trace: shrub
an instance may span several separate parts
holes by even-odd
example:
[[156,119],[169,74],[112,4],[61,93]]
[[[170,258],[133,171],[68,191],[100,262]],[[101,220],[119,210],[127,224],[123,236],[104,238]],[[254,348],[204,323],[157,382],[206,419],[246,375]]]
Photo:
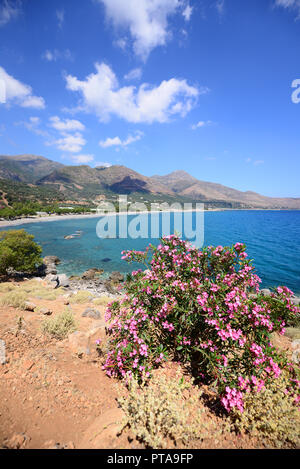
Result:
[[200,440],[209,439],[213,433],[215,439],[225,430],[229,431],[230,425],[226,422],[218,423],[214,420],[205,418],[204,406],[200,403],[201,392],[198,388],[180,378],[180,374],[178,371],[175,378],[169,378],[159,375],[154,376],[148,383],[146,379],[139,385],[137,380],[133,378],[129,380],[129,390],[127,396],[119,398],[118,401],[126,416],[124,426],[128,426],[138,439],[151,448],[165,448],[171,444],[166,439],[172,440],[174,444],[191,444],[193,440]]
[[[130,261],[143,262],[147,267],[146,271],[136,271],[132,273],[132,280],[125,282],[125,297],[120,301],[115,301],[107,307],[106,318],[109,323],[110,336],[109,345],[110,349],[103,367],[109,376],[124,377],[129,375],[138,378],[144,373],[149,376],[152,369],[168,358],[174,358],[192,367],[196,377],[216,386],[222,406],[229,412],[235,408],[243,411],[243,397],[249,390],[260,391],[267,384],[279,376],[287,366],[287,359],[284,354],[277,352],[270,342],[270,334],[277,331],[283,335],[285,324],[298,315],[300,310],[290,302],[292,293],[287,287],[279,287],[274,292],[270,301],[260,294],[255,297],[248,294],[254,291],[258,293],[260,280],[245,252],[245,245],[238,243],[231,247],[206,247],[201,251],[174,235],[164,238],[157,248],[150,245],[145,252],[129,251],[122,257]],[[291,368],[291,378],[295,373]],[[147,259],[152,252],[152,258]]]
[[35,272],[38,266],[42,265],[42,260],[41,256],[42,252],[42,248],[34,242],[34,236],[29,234],[24,230],[12,230],[10,231],[4,231],[0,232],[0,275],[5,275],[12,271],[17,271],[29,273]]
[[0,293],[6,293],[13,290],[15,287],[15,285],[13,283],[9,282],[2,282],[4,283],[0,283]]
[[42,326],[42,331],[60,340],[64,339],[67,335],[75,331],[77,326],[73,315],[70,311],[66,310],[58,315],[54,318],[50,318],[43,321]]
[[110,298],[106,296],[102,296],[93,300],[93,304],[103,306],[107,306],[110,301],[111,303],[111,298]]
[[8,292],[0,297],[0,304],[4,306],[10,306],[15,308],[24,309],[26,300],[27,300],[27,296],[25,292],[13,290]]
[[258,394],[252,392],[248,393],[244,396],[244,413],[234,410],[231,417],[235,424],[236,429],[240,432],[245,431],[258,438],[263,441],[266,446],[285,447],[300,447],[300,414],[293,401],[294,396],[287,392],[289,385],[289,379],[284,374],[270,384]]
[[90,302],[93,298],[93,294],[91,292],[87,291],[77,291],[79,292],[69,298],[69,302],[75,304],[82,304]]

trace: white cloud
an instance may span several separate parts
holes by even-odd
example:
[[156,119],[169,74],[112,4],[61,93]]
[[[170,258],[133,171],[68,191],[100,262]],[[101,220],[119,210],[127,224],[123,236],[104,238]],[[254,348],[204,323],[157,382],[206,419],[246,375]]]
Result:
[[104,141],[100,141],[99,144],[102,148],[107,148],[112,146],[121,147],[125,147],[135,142],[140,140],[142,138],[143,134],[142,132],[137,132],[135,136],[128,135],[127,139],[126,139],[122,141],[118,136],[113,138],[108,138]]
[[60,9],[62,10],[56,10],[56,16],[58,21],[58,25],[60,29],[62,28],[64,21],[65,12],[64,9]]
[[248,157],[245,161],[250,164],[250,163],[254,165],[255,166],[260,166],[258,165],[264,164],[264,160],[253,160],[253,159]]
[[2,4],[0,6],[0,27],[4,26],[19,15],[21,10],[21,2],[18,0],[2,0]]
[[77,120],[65,119],[63,122],[58,116],[54,116],[49,119],[51,123],[50,126],[57,130],[61,132],[63,132],[68,131],[66,132],[75,131],[84,131],[85,127],[81,122]]
[[135,68],[128,72],[129,73],[124,76],[124,79],[129,81],[134,80],[140,80],[142,75],[142,69],[140,68]]
[[43,98],[32,95],[32,88],[28,85],[24,84],[16,79],[10,75],[0,66],[0,80],[3,80],[5,88],[5,100],[7,104],[16,104],[23,107],[27,108],[32,108],[41,109],[45,108],[45,102]]
[[286,9],[288,9],[292,11],[295,11],[297,15],[296,20],[300,19],[300,0],[275,0],[274,6],[277,7],[282,7]]
[[74,155],[71,157],[73,161],[79,164],[85,164],[90,162],[94,160],[94,155],[90,154],[80,154],[78,155]]
[[218,16],[223,16],[225,8],[225,0],[217,0],[215,5],[218,13],[220,15]]
[[107,17],[113,22],[116,27],[120,26],[129,29],[133,42],[133,48],[135,53],[145,61],[149,54],[155,47],[165,45],[171,33],[168,27],[168,17],[173,14],[177,13],[182,4],[181,0],[96,0],[105,5]]
[[47,145],[52,145],[56,146],[59,150],[65,151],[71,153],[77,153],[81,151],[83,147],[86,143],[86,141],[83,137],[78,131],[74,134],[70,134],[62,132],[62,134],[61,138],[51,141],[53,142],[48,142]]
[[192,7],[188,4],[185,9],[184,9],[182,13],[186,21],[189,21],[191,17],[193,11],[193,7]]
[[125,38],[121,38],[119,39],[114,41],[113,44],[117,47],[118,47],[124,51],[126,49],[127,45],[127,40]]
[[42,58],[50,62],[55,62],[60,59],[65,60],[73,60],[73,57],[71,51],[68,49],[61,51],[54,49],[53,51],[49,50],[46,50],[42,56]]
[[107,168],[112,166],[112,164],[107,162],[97,162],[95,165],[95,167],[103,167]]
[[39,136],[48,137],[50,137],[49,136],[48,132],[43,130],[40,127],[41,121],[42,120],[38,117],[33,116],[35,117],[30,117],[28,121],[23,121],[15,123],[15,125],[21,125],[25,127],[28,130]]
[[206,121],[200,121],[197,123],[191,126],[192,129],[195,130],[198,128],[201,128],[205,126],[210,125],[214,122],[211,121],[210,120]]
[[194,106],[199,95],[208,92],[207,88],[199,89],[190,85],[183,79],[172,78],[167,81],[165,80],[157,87],[144,83],[137,88],[133,86],[129,86],[120,88],[116,77],[114,73],[108,65],[95,63],[96,73],[91,74],[81,81],[76,77],[70,75],[66,76],[67,89],[78,92],[81,96],[81,102],[77,110],[83,111],[96,114],[102,122],[108,121],[112,114],[127,121],[135,123],[140,123],[167,122],[172,116],[176,115],[185,116]]

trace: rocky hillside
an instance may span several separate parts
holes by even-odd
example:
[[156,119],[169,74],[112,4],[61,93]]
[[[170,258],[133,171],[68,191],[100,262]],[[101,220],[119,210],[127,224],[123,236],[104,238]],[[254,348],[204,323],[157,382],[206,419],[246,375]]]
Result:
[[16,184],[26,183],[32,190],[46,189],[57,195],[57,200],[76,201],[89,203],[95,201],[100,195],[111,196],[118,194],[143,195],[150,203],[158,197],[160,201],[177,202],[193,201],[204,202],[209,206],[235,208],[300,209],[300,198],[271,198],[249,191],[244,192],[216,183],[199,180],[184,171],[176,171],[164,176],[157,176],[147,177],[133,170],[121,165],[93,168],[87,165],[73,166],[63,165],[40,156],[29,155],[7,156],[0,155],[0,191],[5,179],[6,193],[9,180],[14,184],[14,191],[16,191]]
[[184,171],[176,171],[164,176],[154,176],[150,178],[154,181],[166,186],[170,190],[179,195],[191,198],[195,200],[208,201],[219,201],[234,202],[248,207],[261,208],[279,208],[300,209],[300,198],[275,198],[267,197],[251,191],[242,192],[229,187],[224,186],[220,184],[202,181],[196,179]]
[[0,178],[22,182],[30,183],[34,183],[41,178],[46,175],[59,168],[63,167],[62,163],[55,162],[40,156],[24,154],[24,155],[9,156],[5,155],[0,155]]

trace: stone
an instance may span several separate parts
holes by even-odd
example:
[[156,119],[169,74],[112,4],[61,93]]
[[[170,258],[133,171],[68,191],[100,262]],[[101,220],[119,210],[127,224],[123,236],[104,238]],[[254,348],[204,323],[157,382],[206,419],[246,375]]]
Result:
[[57,288],[58,284],[58,275],[54,274],[47,274],[45,278],[45,279],[49,285],[49,286],[53,288]]
[[34,311],[36,307],[36,305],[34,303],[26,301],[24,305],[24,309],[25,311],[29,311],[34,312]]
[[95,319],[99,319],[101,318],[101,314],[99,310],[93,308],[87,307],[83,313],[82,312],[82,317],[86,317]]
[[264,295],[262,296],[270,296],[271,294],[271,293],[270,289],[262,289],[261,288],[260,293]]
[[113,448],[117,441],[117,437],[123,428],[125,419],[125,414],[121,408],[115,408],[106,410],[103,414],[96,418],[90,427],[88,427],[84,434],[82,441],[78,444],[78,449],[104,449],[108,447]]
[[30,360],[26,360],[22,363],[24,364],[22,365],[25,370],[29,371],[35,364],[36,363]]
[[68,287],[69,285],[69,279],[67,275],[65,274],[61,274],[59,275],[58,276],[58,286],[61,287]]
[[295,339],[292,343],[291,345],[293,349],[299,349],[300,351],[300,339]]
[[112,272],[109,276],[109,279],[114,283],[119,283],[124,281],[124,275],[117,271]]
[[8,440],[5,446],[10,449],[20,449],[24,447],[28,438],[25,434],[16,433]]
[[298,297],[294,297],[293,296],[292,301],[295,306],[299,306],[300,304],[300,298]]
[[78,355],[82,355],[84,354],[89,355],[90,353],[90,340],[87,334],[83,332],[79,331],[75,331],[75,332],[69,335],[68,338],[68,343],[70,350]]
[[46,316],[52,315],[52,310],[48,309],[50,308],[44,307],[40,307],[39,309],[39,313],[43,314],[44,315],[48,315]]
[[298,364],[300,363],[300,339],[296,339],[295,341],[294,339],[291,345],[292,349],[293,349],[292,358],[293,363]]
[[4,340],[0,340],[0,364],[3,365],[6,363],[6,351],[5,342]]
[[102,274],[104,272],[103,269],[94,268],[90,268],[82,274],[82,279],[87,280],[92,280],[94,279],[96,274]]
[[56,256],[46,256],[43,260],[44,264],[53,264],[57,265],[58,264],[61,262],[59,258]]

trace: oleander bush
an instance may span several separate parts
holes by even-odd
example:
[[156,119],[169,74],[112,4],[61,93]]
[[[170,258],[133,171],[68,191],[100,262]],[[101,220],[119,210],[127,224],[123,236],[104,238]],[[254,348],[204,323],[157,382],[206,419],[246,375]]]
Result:
[[42,323],[42,329],[43,333],[48,334],[59,340],[64,339],[68,335],[76,330],[77,326],[74,316],[71,311],[66,310],[55,317],[47,319]]
[[255,274],[252,262],[248,260],[245,245],[237,242],[233,247],[209,246],[200,250],[174,235],[162,239],[161,244],[157,247],[150,245],[145,252],[135,251],[124,252],[124,259],[145,264],[148,270],[132,272],[132,278],[126,281],[124,287],[126,293],[122,300],[113,302],[107,307],[106,316],[110,333],[109,350],[103,368],[109,376],[141,379],[142,374],[150,377],[151,370],[167,359],[175,359],[192,368],[194,375],[205,383],[214,385],[222,405],[227,412],[244,410],[244,398],[249,392],[258,393],[280,376],[284,370],[289,370],[290,386],[294,388],[295,400],[299,400],[299,382],[285,355],[275,349],[270,340],[270,333],[284,334],[286,324],[292,323],[299,315],[300,309],[292,304],[292,292],[286,287],[278,287],[268,299],[259,293],[260,278]]

